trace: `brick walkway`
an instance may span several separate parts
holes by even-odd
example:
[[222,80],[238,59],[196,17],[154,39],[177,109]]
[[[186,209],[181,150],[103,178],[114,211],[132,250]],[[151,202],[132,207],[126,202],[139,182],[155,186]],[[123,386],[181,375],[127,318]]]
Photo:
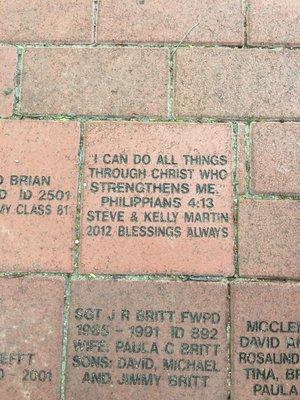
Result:
[[300,156],[300,5],[298,0],[215,0],[47,0],[0,0],[0,400],[234,400],[275,399],[296,400],[300,398],[300,248],[299,244]]

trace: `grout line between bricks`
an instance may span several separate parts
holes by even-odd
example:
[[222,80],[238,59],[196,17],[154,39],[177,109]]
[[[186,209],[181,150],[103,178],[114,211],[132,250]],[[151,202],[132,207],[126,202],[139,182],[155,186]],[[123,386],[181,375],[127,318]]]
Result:
[[0,278],[14,279],[24,277],[48,278],[63,277],[72,281],[76,280],[83,281],[95,280],[96,281],[105,281],[109,280],[120,281],[151,281],[155,282],[162,281],[193,282],[193,281],[200,282],[220,282],[232,284],[238,282],[258,282],[272,283],[270,282],[296,283],[300,283],[300,278],[274,277],[267,276],[263,277],[230,276],[228,277],[224,276],[204,275],[185,275],[183,274],[179,275],[175,273],[165,274],[123,274],[113,273],[109,274],[91,273],[85,273],[87,274],[80,273],[76,274],[72,273],[42,272],[0,272]]
[[[109,43],[88,43],[84,44],[68,43],[44,43],[8,42],[0,42],[0,47],[7,46],[30,48],[63,48],[86,49],[93,49],[100,48],[98,49],[113,48],[136,48],[171,49],[177,46],[176,51],[177,49],[188,48],[194,49],[195,48],[238,49],[272,50],[276,51],[281,50],[287,50],[296,51],[300,49],[300,46],[293,46],[282,44],[268,44],[253,45],[249,44],[245,45],[241,44],[202,43],[182,43],[179,45],[175,42],[149,43],[147,42]],[[95,35],[93,32],[93,40]],[[94,27],[94,20],[93,25]]]
[[63,325],[63,336],[62,345],[61,368],[61,377],[60,396],[60,400],[65,400],[66,381],[67,373],[67,351],[68,337],[69,315],[70,304],[71,288],[71,281],[68,276],[65,280],[64,306]]
[[27,272],[21,271],[15,271],[13,272],[0,272],[0,277],[3,278],[13,279],[15,278],[28,277],[32,276],[41,278],[46,277],[52,277],[50,278],[58,277],[62,277],[66,278],[70,276],[71,274],[72,273],[56,272],[51,271],[47,272],[42,272],[36,271],[38,272],[26,271]]
[[245,193],[248,198],[251,194],[251,154],[252,150],[251,141],[251,124],[247,123],[248,124],[245,124],[245,171],[246,178],[245,191]]
[[168,91],[168,119],[169,121],[173,121],[175,120],[174,115],[174,70],[175,64],[174,49],[172,48],[170,49],[169,50],[168,58],[169,70]]
[[93,43],[95,46],[97,42],[98,26],[98,16],[99,4],[99,0],[90,0],[94,2],[93,3],[92,8],[93,6],[92,17],[92,30],[93,28],[92,39]]
[[77,277],[71,276],[71,280],[76,280],[87,281],[91,280],[100,281],[114,280],[115,281],[150,281],[155,282],[166,281],[189,282],[221,282],[225,283],[230,284],[238,282],[263,282],[268,283],[273,282],[296,283],[300,283],[300,278],[293,278],[269,277],[238,277],[234,276],[230,277],[206,275],[193,275],[161,274],[149,274],[139,275],[125,274],[121,275],[115,274],[93,274],[79,274]]
[[[137,115],[132,116],[101,114],[96,115],[72,114],[30,114],[25,113],[21,114],[18,114],[11,117],[0,117],[0,119],[24,119],[41,120],[74,121],[86,122],[101,121],[119,121],[154,122],[166,123],[170,121],[168,117]],[[184,117],[180,117],[173,118],[171,122],[178,123],[222,123],[241,122],[249,126],[249,118],[245,117],[232,116],[228,117],[202,116],[198,117],[196,116]],[[269,122],[278,123],[300,123],[300,117],[290,118],[264,118],[254,117],[250,119],[252,123],[265,123]]]
[[226,337],[227,343],[227,399],[230,400],[231,398],[232,375],[232,369],[231,348],[232,329],[231,324],[231,287],[229,283],[227,286],[227,312],[226,319],[227,317],[226,326],[226,333],[227,333]]
[[15,76],[14,83],[14,99],[13,110],[13,114],[19,114],[20,112],[21,98],[21,88],[22,80],[23,64],[23,60],[24,52],[23,48],[18,46],[17,49],[17,59]]
[[236,122],[232,122],[232,192],[233,200],[232,198],[233,218],[233,248],[234,266],[235,276],[239,276],[238,259],[238,205],[239,199],[237,191],[238,179],[237,180],[238,158],[238,142],[239,124]]
[[241,0],[242,2],[242,7],[244,19],[243,24],[244,42],[244,46],[247,47],[248,47],[248,13],[250,5],[249,4],[247,0]]
[[81,237],[81,215],[82,207],[83,185],[83,179],[84,157],[84,126],[82,122],[80,122],[80,138],[78,154],[77,192],[76,214],[75,219],[75,236],[73,258],[73,275],[76,276],[78,275],[80,259]]
[[271,193],[267,193],[265,194],[246,194],[240,195],[240,199],[245,199],[260,200],[264,200],[268,201],[272,200],[276,201],[280,200],[295,201],[299,201],[300,199],[300,194],[285,194]]

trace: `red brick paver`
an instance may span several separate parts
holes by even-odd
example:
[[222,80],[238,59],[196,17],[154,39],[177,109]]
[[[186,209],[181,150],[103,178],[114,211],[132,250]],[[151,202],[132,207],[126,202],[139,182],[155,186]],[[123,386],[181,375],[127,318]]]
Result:
[[249,7],[248,16],[248,42],[253,45],[270,45],[274,44],[296,46],[300,46],[300,8],[298,0],[270,0],[266,1],[256,0],[248,0]]
[[43,278],[0,278],[0,306],[1,310],[0,323],[0,400],[19,400],[24,399],[45,400],[56,400],[60,398],[60,381],[63,315],[64,295],[64,281],[60,278],[51,279]]
[[299,355],[300,311],[299,305],[300,291],[300,284],[280,283],[239,283],[231,286],[231,304],[233,337],[232,338],[232,399],[254,400],[258,398],[265,399],[298,399],[300,394],[299,377],[300,366]]
[[102,114],[132,116],[136,114],[151,116],[166,116],[167,110],[167,87],[168,81],[167,58],[167,50],[161,49],[118,48],[88,49],[38,49],[27,49],[24,56],[24,72],[22,94],[22,112],[30,114]]
[[241,275],[248,276],[259,276],[300,278],[299,259],[299,202],[291,200],[262,200],[258,201],[247,200],[240,202],[239,215],[239,266]]
[[300,52],[291,50],[279,51],[260,49],[188,48],[181,48],[176,51],[175,68],[175,116],[189,116],[231,118],[263,117],[268,118],[294,118],[299,116],[300,76]]
[[87,125],[85,151],[85,189],[83,203],[83,219],[81,260],[83,272],[128,273],[161,273],[171,272],[222,275],[230,275],[232,271],[232,263],[231,168],[231,134],[229,125],[189,124],[153,124],[101,122]]
[[240,0],[215,0],[213,4],[210,0],[187,1],[183,0],[163,0],[147,1],[131,0],[127,1],[119,0],[107,0],[100,3],[99,11],[98,42],[180,42],[234,44],[243,44],[243,15]]
[[299,222],[300,31],[300,0],[0,0],[0,400],[286,400],[300,400],[299,334],[300,270]]
[[201,398],[205,400],[227,400],[226,378],[227,374],[226,325],[227,315],[226,304],[227,286],[221,283],[173,282],[136,282],[74,281],[72,287],[72,301],[70,311],[70,328],[68,352],[68,376],[66,400],[75,400],[99,398],[110,399],[139,400],[139,399],[194,400]]
[[10,1],[4,0],[0,0],[0,41],[14,43],[22,42],[29,43],[92,43],[92,1],[82,0],[49,0],[45,1],[35,0],[16,0]]
[[252,190],[256,193],[265,193],[272,192],[282,194],[300,193],[300,123],[260,123],[252,125],[252,168],[251,172],[252,180]]
[[13,111],[14,95],[14,78],[16,71],[17,53],[15,48],[9,47],[0,47],[0,117],[7,117],[11,116]]
[[79,125],[75,123],[67,123],[36,121],[7,121],[0,121],[0,139],[2,146],[1,150],[0,165],[0,270],[5,271],[72,271],[72,249],[74,237],[76,200],[77,172],[77,155],[79,143]]

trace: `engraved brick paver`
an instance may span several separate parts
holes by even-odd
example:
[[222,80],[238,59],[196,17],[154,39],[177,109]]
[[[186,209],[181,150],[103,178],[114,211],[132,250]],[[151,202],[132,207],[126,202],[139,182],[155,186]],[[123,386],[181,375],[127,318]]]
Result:
[[271,118],[294,118],[299,117],[300,77],[300,51],[286,50],[247,49],[203,48],[181,48],[176,51],[175,70],[175,116],[190,116],[232,118],[262,117]]
[[272,283],[242,283],[231,285],[232,339],[232,399],[254,400],[259,398],[264,399],[282,399],[297,400],[300,395],[299,375],[300,369],[299,343],[300,325],[300,310],[299,306],[300,292],[300,283],[293,284],[289,283]]
[[82,227],[81,272],[128,273],[165,273],[169,272],[222,275],[232,274],[232,257],[233,243],[232,239],[231,166],[231,137],[230,126],[225,124],[155,124],[98,122],[86,126],[84,189]]
[[151,116],[166,116],[167,110],[167,94],[168,74],[167,51],[162,49],[117,48],[87,49],[38,49],[27,49],[24,56],[24,72],[22,92],[22,112],[32,114],[65,114],[69,113],[82,114],[102,114],[132,116],[136,114]]
[[64,292],[64,281],[60,278],[51,279],[43,278],[0,278],[0,396],[1,400],[21,400],[25,399],[44,400],[56,400],[60,398],[60,380]]
[[98,42],[180,42],[234,44],[243,44],[243,16],[241,2],[237,0],[215,0],[212,5],[211,0],[195,0],[191,1],[181,0],[131,0],[127,1],[119,0],[107,0],[99,4]]
[[299,140],[300,128],[300,0],[0,0],[0,400],[300,400],[300,317]]
[[226,306],[227,286],[221,283],[173,282],[152,282],[74,281],[72,285],[72,300],[70,310],[67,374],[68,378],[66,400],[95,399],[93,398],[135,400],[145,399],[186,400],[227,400],[226,378],[227,374],[226,325],[227,315]]
[[247,200],[240,202],[239,215],[239,266],[241,275],[252,276],[259,276],[300,278],[299,261],[299,202],[288,200],[264,200],[258,201]]
[[92,43],[92,1],[82,0],[49,0],[45,1],[35,0],[16,0],[10,1],[4,0],[0,0],[0,42],[6,42],[17,43],[21,42],[32,43]]
[[0,270],[5,271],[72,271],[72,250],[74,235],[76,200],[77,172],[77,155],[79,143],[79,125],[75,123],[67,123],[36,121],[16,121],[2,120],[0,124],[0,140],[1,144],[0,173]]
[[0,47],[0,117],[8,117],[12,114],[13,110],[14,96],[14,76],[16,71],[17,53],[15,48],[9,47]]
[[282,124],[276,123],[259,123],[252,125],[252,168],[251,172],[252,180],[252,190],[256,193],[268,193],[272,192],[282,194],[300,193],[300,123],[286,123]]
[[264,44],[268,45],[275,44],[292,45],[299,46],[300,44],[300,11],[299,0],[269,0],[266,2],[259,0],[248,0],[249,7],[248,16],[248,42],[253,45],[259,45]]

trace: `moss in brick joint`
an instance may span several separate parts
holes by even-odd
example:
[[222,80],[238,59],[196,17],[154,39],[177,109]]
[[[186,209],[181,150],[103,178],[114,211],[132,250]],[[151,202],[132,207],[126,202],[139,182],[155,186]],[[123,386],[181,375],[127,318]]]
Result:
[[81,229],[81,224],[82,202],[82,197],[84,181],[84,127],[82,122],[80,122],[80,140],[78,154],[78,168],[77,191],[77,199],[76,210],[75,229],[75,233],[73,253],[73,274],[78,275],[79,270],[80,254]]
[[5,97],[6,96],[10,95],[13,91],[13,89],[11,88],[4,88],[3,90],[2,88],[2,93]]
[[248,118],[247,120],[246,118],[245,129],[245,150],[244,148],[245,154],[245,161],[246,183],[245,187],[246,195],[251,195],[251,154],[252,150],[251,135],[251,126],[254,121],[252,118]]
[[245,12],[249,12],[251,8],[251,3],[250,5],[249,1],[245,0],[242,0],[242,5],[243,9]]
[[276,193],[260,194],[252,194],[245,193],[247,194],[240,195],[239,198],[242,199],[260,200],[264,201],[265,200],[275,200],[273,201],[280,200],[290,200],[299,201],[300,199],[300,195],[296,194],[293,194],[289,195]]
[[63,326],[62,349],[61,363],[60,386],[60,400],[65,400],[66,381],[67,359],[67,350],[68,336],[69,318],[69,314],[71,298],[71,281],[69,276],[65,280],[64,303],[63,322]]
[[51,120],[64,122],[73,121],[77,121],[79,120],[77,116],[74,114],[68,114],[64,115],[51,115],[37,116],[29,117],[33,119],[44,120]]
[[231,122],[232,140],[232,181],[233,201],[232,205],[233,217],[233,244],[234,262],[233,260],[234,266],[234,275],[235,277],[239,276],[238,261],[238,195],[237,191],[238,183],[237,173],[238,163],[238,141],[239,127],[239,123],[235,121]]
[[16,67],[14,78],[14,95],[13,110],[13,114],[16,115],[20,114],[20,109],[19,111],[20,106],[21,94],[21,82],[22,78],[23,62],[24,47],[19,45],[16,45],[17,54],[17,58]]

